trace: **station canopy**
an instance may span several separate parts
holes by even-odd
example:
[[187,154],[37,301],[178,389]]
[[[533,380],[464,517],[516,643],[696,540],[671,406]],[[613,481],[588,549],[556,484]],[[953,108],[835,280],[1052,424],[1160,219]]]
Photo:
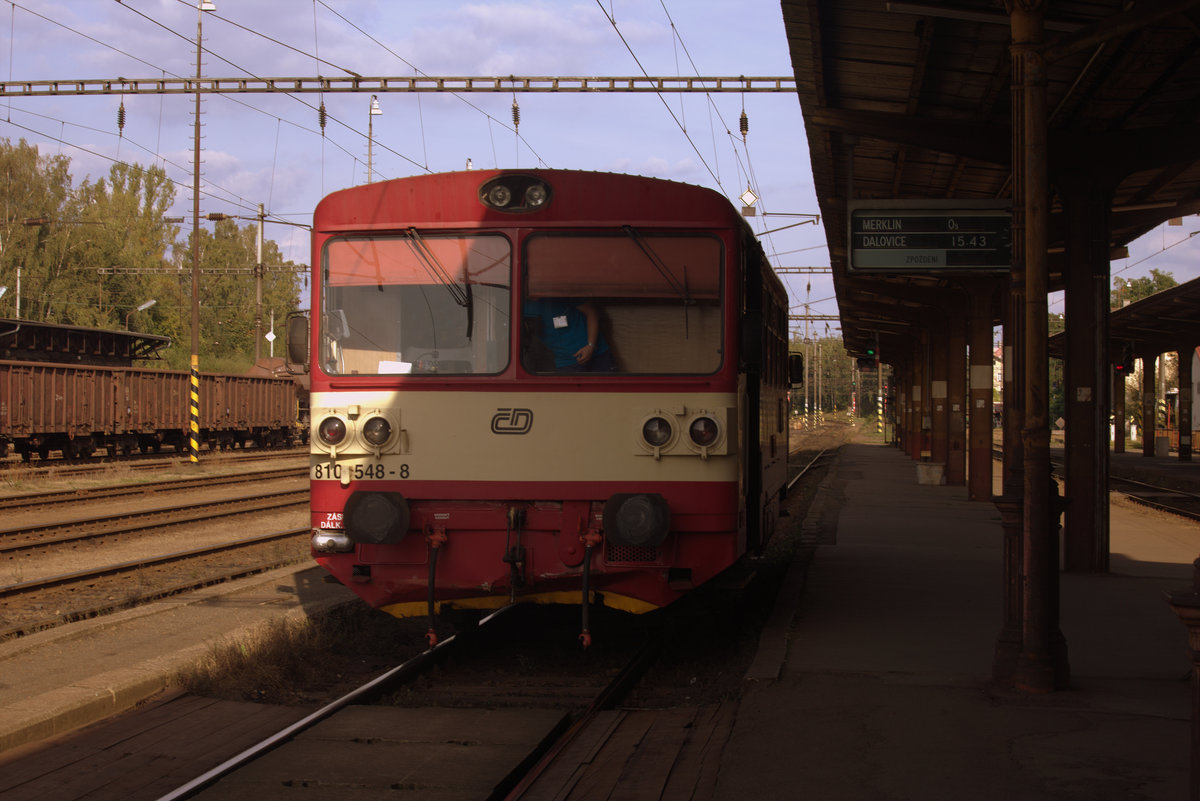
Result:
[[[1200,278],[1161,291],[1109,313],[1110,358],[1116,360],[1127,348],[1135,357],[1148,353],[1157,354],[1188,350],[1200,342]],[[1049,339],[1049,350],[1051,355],[1061,358],[1065,349],[1065,334],[1059,333]]]
[[[781,5],[803,114],[817,197],[828,243],[845,344],[852,355],[862,355],[877,342],[904,341],[924,327],[937,310],[961,305],[970,292],[991,291],[1001,273],[982,271],[977,276],[931,270],[891,273],[851,272],[851,206],[902,200],[917,208],[930,201],[954,206],[957,201],[995,203],[1011,200],[1012,176],[1010,21],[1003,4],[992,0],[955,0],[938,4],[875,0],[782,0]],[[1047,106],[1051,184],[1069,172],[1112,189],[1110,257],[1117,258],[1127,244],[1170,218],[1200,213],[1200,125],[1196,105],[1200,74],[1200,0],[1046,2]],[[1061,200],[1050,203],[1050,290],[1062,289],[1064,230]]]

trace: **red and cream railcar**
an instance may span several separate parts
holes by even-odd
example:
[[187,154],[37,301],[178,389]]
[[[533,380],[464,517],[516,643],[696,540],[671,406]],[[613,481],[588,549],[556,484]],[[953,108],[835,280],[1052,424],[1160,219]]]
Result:
[[[311,379],[312,546],[317,561],[369,603],[402,617],[446,608],[487,609],[518,601],[578,603],[583,599],[639,614],[668,604],[762,546],[775,528],[787,463],[787,299],[750,230],[730,203],[712,190],[656,179],[604,173],[530,170],[437,174],[379,182],[334,193],[322,201],[314,214]],[[562,309],[586,309],[593,320],[578,370],[555,365],[544,342],[582,319]],[[528,315],[547,302],[558,308],[543,321]]]

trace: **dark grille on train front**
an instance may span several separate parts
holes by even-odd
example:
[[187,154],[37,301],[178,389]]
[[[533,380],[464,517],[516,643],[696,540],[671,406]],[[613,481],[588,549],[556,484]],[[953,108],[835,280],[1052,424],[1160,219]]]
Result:
[[656,547],[621,545],[606,540],[605,547],[605,563],[610,564],[643,564],[660,562],[660,549]]

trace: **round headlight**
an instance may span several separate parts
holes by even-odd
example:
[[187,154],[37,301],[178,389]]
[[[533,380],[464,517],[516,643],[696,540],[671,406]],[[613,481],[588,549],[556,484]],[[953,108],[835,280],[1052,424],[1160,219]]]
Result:
[[318,435],[321,441],[328,445],[338,445],[345,439],[347,432],[347,428],[346,424],[342,419],[335,417],[326,417],[320,424],[318,428]]
[[390,438],[392,429],[390,424],[386,418],[376,416],[367,420],[362,429],[362,437],[370,444],[376,446],[382,446]]
[[670,511],[668,503],[660,494],[616,494],[606,502],[603,513],[604,534],[618,544],[640,547],[658,547],[665,541],[670,529]]
[[670,440],[672,433],[671,425],[665,418],[657,416],[649,419],[643,424],[642,433],[643,438],[647,443],[653,447],[662,447]]
[[404,537],[410,524],[410,512],[407,500],[399,493],[355,492],[347,501],[344,511],[344,522],[346,534],[353,543],[374,545],[399,543]]
[[538,207],[545,203],[548,195],[545,184],[536,183],[529,186],[525,192],[525,205],[532,207]]
[[698,417],[692,423],[689,430],[689,434],[693,442],[697,445],[703,447],[710,447],[717,439],[719,432],[717,424],[712,418],[706,417]]
[[487,198],[489,204],[495,207],[502,208],[508,206],[512,198],[512,192],[508,187],[502,184],[497,184],[488,189]]

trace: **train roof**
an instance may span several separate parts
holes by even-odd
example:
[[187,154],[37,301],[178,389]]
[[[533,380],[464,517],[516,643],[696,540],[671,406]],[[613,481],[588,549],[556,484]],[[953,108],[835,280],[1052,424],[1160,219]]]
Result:
[[[728,199],[711,188],[659,178],[619,173],[538,168],[522,169],[484,169],[416,175],[365,184],[333,192],[319,202],[316,215],[324,232],[365,229],[395,223],[399,214],[406,224],[419,226],[434,223],[443,226],[462,225],[533,224],[545,226],[591,218],[609,219],[618,206],[630,225],[662,223],[680,224],[693,219],[697,225],[712,225],[718,218],[737,222],[742,217]],[[537,213],[519,213],[487,207],[480,199],[480,188],[501,176],[519,179],[524,176],[540,178],[550,189],[550,198]]]
[[158,358],[159,352],[171,343],[171,338],[164,336],[119,330],[109,330],[5,318],[0,318],[0,359],[6,360],[84,364],[108,366],[129,366],[136,360]]

